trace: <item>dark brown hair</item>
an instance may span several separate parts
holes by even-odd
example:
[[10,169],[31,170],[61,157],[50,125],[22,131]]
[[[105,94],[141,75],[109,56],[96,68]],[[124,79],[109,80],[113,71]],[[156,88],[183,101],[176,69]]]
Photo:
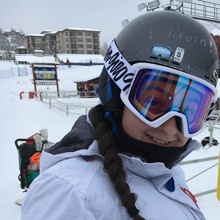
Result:
[[126,174],[123,168],[123,164],[121,159],[118,154],[118,150],[117,146],[119,142],[117,138],[114,134],[111,129],[111,122],[104,117],[105,112],[102,105],[98,105],[90,110],[89,114],[90,120],[94,128],[96,137],[98,141],[98,148],[100,153],[104,158],[103,162],[104,170],[108,175],[121,199],[122,204],[126,208],[129,215],[135,220],[145,220],[138,214],[139,210],[135,206],[136,197],[134,193],[131,193],[130,188],[126,181]]

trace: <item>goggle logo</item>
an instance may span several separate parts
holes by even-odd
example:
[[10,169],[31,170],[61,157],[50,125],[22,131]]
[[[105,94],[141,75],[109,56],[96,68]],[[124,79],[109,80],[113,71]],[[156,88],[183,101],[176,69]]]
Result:
[[170,58],[172,54],[172,50],[170,48],[158,45],[154,46],[152,48],[152,54],[155,56],[161,56],[163,58],[168,59]]

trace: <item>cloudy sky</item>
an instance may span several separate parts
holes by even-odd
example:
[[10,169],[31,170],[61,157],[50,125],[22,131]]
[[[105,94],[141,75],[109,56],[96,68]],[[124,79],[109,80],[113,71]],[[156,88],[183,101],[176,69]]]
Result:
[[[117,34],[122,28],[121,21],[126,18],[130,20],[135,17],[145,12],[145,10],[138,12],[137,5],[145,0],[0,0],[0,27],[3,31],[12,29],[21,30],[26,34],[38,34],[44,30],[49,30],[56,31],[71,27],[76,28],[83,28],[96,29],[101,31],[100,37],[101,39],[101,43],[105,42],[109,43]],[[162,5],[168,4],[169,0],[160,0]],[[210,1],[219,3],[219,0],[207,0]],[[193,0],[193,2],[198,1],[199,0]],[[176,0],[173,2],[177,4]],[[211,28],[214,28],[213,24]]]

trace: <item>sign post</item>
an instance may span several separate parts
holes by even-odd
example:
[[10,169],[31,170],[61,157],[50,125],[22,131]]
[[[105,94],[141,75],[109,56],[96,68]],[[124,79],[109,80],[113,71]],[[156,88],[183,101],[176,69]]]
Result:
[[217,188],[217,197],[220,202],[220,151],[219,153],[219,160],[218,171],[218,175]]
[[57,73],[57,68],[56,64],[48,63],[33,63],[32,66],[33,77],[34,83],[34,89],[36,93],[37,91],[37,85],[56,85],[57,89],[57,93],[59,98],[59,89]]

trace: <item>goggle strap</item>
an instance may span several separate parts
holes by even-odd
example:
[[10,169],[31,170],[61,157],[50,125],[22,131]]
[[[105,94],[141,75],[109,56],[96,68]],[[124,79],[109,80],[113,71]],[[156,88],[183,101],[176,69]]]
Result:
[[104,59],[104,64],[107,71],[112,80],[114,81],[121,90],[126,91],[129,87],[134,76],[135,71],[134,69],[127,61],[123,56],[118,49],[116,45],[115,40],[113,40],[110,45],[107,51],[106,55]]
[[215,101],[214,103],[213,101],[211,105],[208,113],[205,121],[206,121],[210,120],[212,111],[213,111],[215,105]]
[[110,100],[112,97],[112,92],[111,83],[112,82],[108,81],[107,86],[107,100]]

